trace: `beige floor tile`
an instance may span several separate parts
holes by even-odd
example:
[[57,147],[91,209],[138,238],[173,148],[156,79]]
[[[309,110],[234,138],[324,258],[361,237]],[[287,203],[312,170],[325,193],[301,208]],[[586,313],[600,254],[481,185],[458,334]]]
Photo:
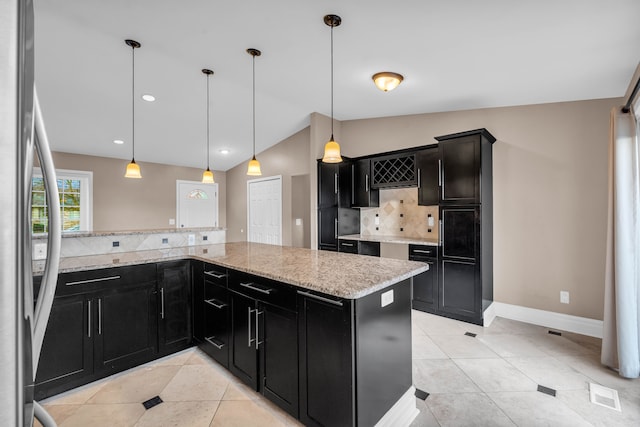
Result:
[[146,366],[122,376],[117,377],[105,384],[87,403],[131,403],[136,402],[140,403],[160,394],[166,386],[181,368],[181,366],[169,365],[171,366],[160,365],[162,366]]
[[490,393],[487,395],[520,427],[537,427],[542,426],[565,427],[587,427],[592,425],[588,422],[559,399],[536,391],[531,392],[512,392]]
[[520,356],[525,357],[544,357],[548,355],[524,335],[508,334],[485,334],[481,335],[478,335],[477,339],[483,343],[501,357],[516,357]]
[[433,341],[432,339],[425,335],[413,337],[412,344],[412,359],[447,359],[448,357]]
[[257,400],[259,395],[244,384],[230,382],[223,396],[222,400]]
[[146,411],[135,425],[137,427],[208,427],[219,405],[219,401],[207,401],[195,402],[192,401],[188,402],[164,402]]
[[431,394],[436,393],[452,393],[479,392],[480,390],[462,370],[454,363],[449,359],[426,359],[422,360],[413,360],[413,378],[414,386]]
[[210,363],[207,355],[199,351],[194,351],[189,358],[185,363],[185,365],[201,365]]
[[483,343],[476,338],[464,335],[463,333],[458,335],[435,335],[431,337],[434,343],[449,357],[453,359],[462,358],[495,358],[499,356]]
[[558,392],[558,398],[576,412],[580,414],[594,426],[603,427],[618,427],[635,426],[640,425],[640,396],[634,397],[619,391],[620,402],[622,411],[620,412],[590,402],[588,390],[569,390]]
[[256,427],[274,427],[285,426],[286,424],[278,419],[266,409],[252,401],[222,401],[219,406],[209,427],[245,427],[249,426]]
[[81,407],[59,425],[59,427],[133,427],[140,417],[145,411],[144,407],[139,403],[129,403],[127,404],[86,404]]
[[426,400],[426,404],[442,427],[477,426],[506,427],[515,425],[507,416],[488,396],[483,393],[463,393],[459,394],[438,394],[429,396]]
[[78,404],[83,404],[93,397],[96,393],[102,389],[105,384],[109,381],[109,379],[99,380],[99,381],[82,386],[52,397],[40,402],[42,404],[49,404],[49,403],[57,405]]
[[192,349],[185,350],[179,353],[165,357],[156,361],[149,363],[149,366],[167,366],[174,365],[181,366],[187,362],[195,353],[195,349],[191,348]]
[[413,421],[410,425],[410,427],[440,427],[440,425],[431,411],[427,405],[425,401],[416,398],[416,406],[420,412]]
[[229,383],[228,379],[218,373],[208,365],[184,365],[180,369],[162,391],[159,396],[166,401],[217,401],[222,400]]
[[566,356],[557,358],[592,380],[597,383],[616,390],[631,388],[640,388],[640,379],[629,379],[621,377],[617,372],[602,365],[598,359],[587,356]]
[[553,357],[543,357],[539,358],[506,358],[508,362],[535,382],[540,385],[558,390],[574,390],[587,389],[590,379],[575,370],[565,363]]
[[435,335],[463,335],[467,329],[466,324],[452,319],[421,312],[413,310],[412,322],[426,334],[432,337]]
[[[64,405],[44,405],[45,410],[48,412],[51,417],[55,420],[57,424],[61,423],[72,415],[78,409],[83,405],[77,404],[66,404]],[[34,419],[34,427],[42,427],[42,424],[38,421]]]
[[526,338],[545,352],[552,356],[593,355],[593,351],[563,337],[550,334],[542,334],[538,335],[531,335]]
[[484,392],[517,391],[532,391],[537,389],[537,384],[522,373],[506,361],[498,358],[496,359],[454,359],[455,364]]

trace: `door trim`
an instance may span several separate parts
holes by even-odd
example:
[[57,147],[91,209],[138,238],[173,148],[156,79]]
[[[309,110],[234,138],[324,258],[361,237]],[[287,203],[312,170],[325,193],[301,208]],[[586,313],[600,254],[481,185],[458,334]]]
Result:
[[279,215],[279,235],[280,245],[284,244],[283,243],[283,219],[282,214],[283,196],[282,175],[273,176],[248,180],[247,183],[246,197],[247,203],[246,205],[247,207],[246,215],[247,229],[246,239],[249,243],[250,229],[250,184],[264,181],[277,180],[280,182],[280,192]]

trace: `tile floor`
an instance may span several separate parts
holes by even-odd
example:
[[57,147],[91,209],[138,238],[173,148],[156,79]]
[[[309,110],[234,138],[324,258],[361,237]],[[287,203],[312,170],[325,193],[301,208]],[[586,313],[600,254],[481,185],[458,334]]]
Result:
[[[626,380],[599,364],[600,340],[568,333],[557,336],[548,334],[548,329],[498,317],[488,329],[420,312],[413,311],[413,374],[415,386],[430,393],[425,401],[416,399],[420,413],[411,426],[636,426],[640,425],[640,380]],[[54,397],[42,402],[61,427],[82,426],[155,426],[205,427],[223,426],[300,426],[297,421],[243,384],[197,349],[191,349]],[[622,413],[589,403],[588,382],[595,382],[618,390],[621,401]],[[146,411],[141,403],[158,394],[164,402]],[[556,398],[537,391],[538,384],[557,390]],[[466,332],[476,333],[476,337],[465,336]]]

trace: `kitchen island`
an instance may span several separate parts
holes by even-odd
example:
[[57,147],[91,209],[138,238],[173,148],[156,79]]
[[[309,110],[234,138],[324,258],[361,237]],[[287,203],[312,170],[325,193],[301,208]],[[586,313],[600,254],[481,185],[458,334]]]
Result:
[[[187,328],[193,340],[238,377],[307,425],[407,425],[417,413],[411,371],[411,277],[426,270],[426,264],[413,262],[251,243],[227,243],[225,244],[67,258],[61,261],[58,287],[68,297],[70,283],[81,282],[106,288],[95,291],[113,293],[119,282],[127,280],[125,270],[155,264],[157,273],[157,292],[138,293],[149,298],[150,313],[144,313],[144,318],[154,314],[164,321],[171,317],[173,304],[165,303],[172,295],[170,282],[184,270],[185,262],[190,266],[188,302],[192,305],[189,313],[193,328]],[[165,354],[150,339],[146,358]],[[118,336],[117,331],[107,331],[108,323],[98,320],[101,335]],[[173,323],[169,320],[163,336],[157,341],[168,343]],[[100,297],[95,305],[100,307],[106,303]],[[101,274],[111,280],[100,282]]]

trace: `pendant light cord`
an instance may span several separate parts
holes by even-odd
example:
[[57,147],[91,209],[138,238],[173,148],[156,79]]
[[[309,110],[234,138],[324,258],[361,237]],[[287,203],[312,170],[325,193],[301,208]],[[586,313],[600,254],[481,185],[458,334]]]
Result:
[[333,26],[331,26],[331,141],[334,141],[334,118],[333,120],[334,112],[334,64],[333,41]]
[[135,161],[135,47],[136,46],[132,45],[132,160]]
[[210,147],[209,149],[210,143],[210,124],[209,122],[210,118],[209,107],[209,78],[210,74],[207,74],[206,77],[207,96],[206,97],[207,107],[206,105],[207,119],[207,125],[206,129],[207,139],[207,170],[209,170],[210,158]]
[[252,99],[253,107],[253,116],[252,120],[253,124],[253,159],[255,159],[255,55],[253,55],[253,71],[252,69],[253,75],[253,90],[252,88],[253,96],[253,101]]

